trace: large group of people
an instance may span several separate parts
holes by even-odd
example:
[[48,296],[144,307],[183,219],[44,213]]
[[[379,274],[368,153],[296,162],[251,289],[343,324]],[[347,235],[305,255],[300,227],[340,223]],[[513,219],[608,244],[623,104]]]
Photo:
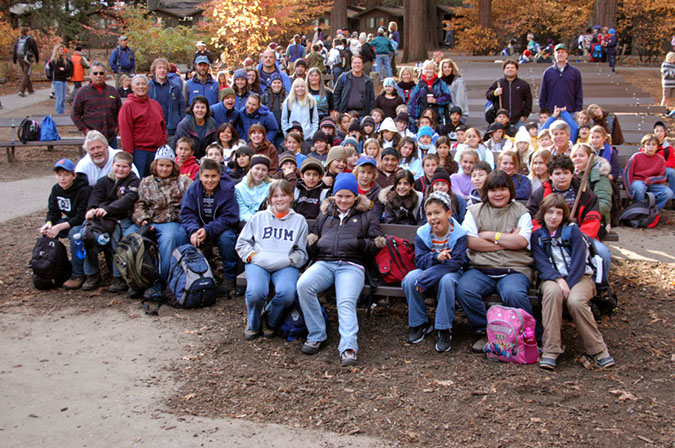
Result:
[[[124,105],[115,89],[105,84],[106,66],[95,60],[90,67],[91,82],[76,93],[71,113],[76,126],[86,134],[86,156],[76,164],[68,160],[59,161],[43,234],[71,238],[71,250],[77,250],[75,237],[86,219],[107,215],[121,221],[116,239],[149,224],[158,235],[161,279],[144,293],[147,298],[163,294],[171,251],[182,243],[202,247],[209,242],[219,249],[224,279],[219,292],[231,294],[238,272],[246,272],[247,340],[273,337],[285,311],[297,297],[310,333],[301,351],[316,354],[328,337],[318,295],[335,285],[340,339],[338,349],[342,365],[355,365],[358,353],[356,304],[365,283],[368,264],[383,245],[381,223],[417,226],[415,269],[402,281],[409,307],[409,343],[418,343],[436,329],[436,351],[450,351],[456,304],[460,304],[477,339],[472,349],[481,353],[485,343],[487,295],[498,293],[506,305],[532,312],[527,292],[535,284],[541,289],[543,313],[536,332],[543,348],[539,366],[552,371],[563,348],[560,337],[563,305],[567,307],[583,339],[586,352],[603,368],[614,364],[589,308],[597,279],[608,280],[611,255],[601,240],[612,225],[614,186],[623,181],[630,196],[639,201],[651,190],[661,209],[675,189],[675,155],[666,137],[666,125],[659,121],[622,172],[614,145],[624,142],[617,117],[594,104],[584,109],[580,72],[568,63],[565,45],[554,46],[555,63],[545,72],[539,99],[539,118],[531,121],[533,97],[529,84],[518,77],[519,62],[510,58],[502,66],[503,76],[488,87],[485,97],[495,105],[494,121],[483,130],[464,125],[469,113],[466,88],[459,67],[453,60],[426,61],[417,80],[414,71],[402,66],[397,80],[386,56],[395,49],[383,28],[372,41],[337,38],[325,61],[336,76],[333,91],[325,83],[318,63],[306,70],[312,53],[321,59],[322,45],[308,53],[296,38],[283,56],[275,43],[260,55],[260,62],[246,61],[244,68],[212,78],[209,54],[195,54],[195,75],[185,82],[165,58],[154,60],[150,76],[134,75]],[[73,275],[64,288],[92,290],[102,285],[95,259],[73,255]],[[382,75],[381,94],[365,70],[369,44]],[[423,299],[429,294],[438,298],[435,317],[430,319]],[[122,292],[128,289],[116,271],[109,291]],[[601,266],[590,263],[590,250],[602,257]],[[350,62],[330,60],[333,49]],[[266,303],[270,280],[274,285],[274,297]],[[119,133],[122,149],[115,149]]]

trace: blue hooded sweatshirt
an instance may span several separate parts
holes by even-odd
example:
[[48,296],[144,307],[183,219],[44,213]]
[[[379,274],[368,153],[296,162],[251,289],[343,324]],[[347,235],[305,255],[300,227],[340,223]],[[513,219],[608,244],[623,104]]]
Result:
[[249,143],[248,131],[251,126],[258,123],[264,127],[267,133],[266,138],[269,142],[274,142],[279,129],[276,119],[274,115],[267,106],[263,105],[252,114],[249,114],[245,108],[240,110],[241,127],[242,131],[240,137]]
[[416,284],[425,290],[435,286],[443,276],[449,273],[457,272],[461,270],[466,261],[466,254],[468,246],[468,240],[467,231],[452,217],[451,222],[454,230],[449,234],[448,247],[451,251],[451,257],[441,263],[437,260],[438,253],[431,250],[433,233],[430,224],[427,223],[418,229],[414,244],[415,248],[415,263],[416,267],[424,271],[417,278]]
[[213,220],[206,225],[203,216],[203,203],[202,198],[204,191],[204,187],[199,179],[192,183],[183,196],[180,215],[181,223],[189,237],[201,228],[205,228],[207,240],[215,240],[225,231],[231,228],[235,230],[239,220],[239,209],[237,201],[235,197],[235,186],[233,181],[225,173],[221,173],[221,179],[215,191],[215,198],[213,216]]

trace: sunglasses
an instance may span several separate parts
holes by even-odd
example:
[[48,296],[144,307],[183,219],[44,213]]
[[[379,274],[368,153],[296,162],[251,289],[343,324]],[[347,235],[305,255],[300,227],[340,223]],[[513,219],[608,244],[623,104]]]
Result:
[[97,76],[101,75],[105,75],[105,72],[92,72],[92,75]]

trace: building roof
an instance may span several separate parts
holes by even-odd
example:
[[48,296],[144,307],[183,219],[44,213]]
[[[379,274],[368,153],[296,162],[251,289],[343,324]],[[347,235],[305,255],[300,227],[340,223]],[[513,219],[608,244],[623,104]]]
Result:
[[188,8],[158,8],[152,12],[160,12],[180,18],[192,16],[199,13],[203,11],[202,9]]
[[377,6],[361,12],[355,16],[358,17],[365,15],[374,11],[380,11],[390,16],[403,17],[404,15],[404,11],[403,7],[389,7]]

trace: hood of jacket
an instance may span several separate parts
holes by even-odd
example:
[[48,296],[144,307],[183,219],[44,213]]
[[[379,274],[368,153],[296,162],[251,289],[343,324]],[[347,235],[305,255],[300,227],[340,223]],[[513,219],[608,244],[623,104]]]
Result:
[[[352,208],[361,213],[365,213],[369,211],[373,203],[366,196],[362,195],[358,195],[355,204]],[[324,200],[322,204],[320,209],[322,213],[334,215],[337,213],[337,208],[335,204],[335,199],[333,195]]]
[[247,117],[252,119],[256,119],[261,117],[267,115],[270,111],[269,107],[265,105],[261,105],[253,114],[249,114],[246,108],[244,107],[240,112]]

